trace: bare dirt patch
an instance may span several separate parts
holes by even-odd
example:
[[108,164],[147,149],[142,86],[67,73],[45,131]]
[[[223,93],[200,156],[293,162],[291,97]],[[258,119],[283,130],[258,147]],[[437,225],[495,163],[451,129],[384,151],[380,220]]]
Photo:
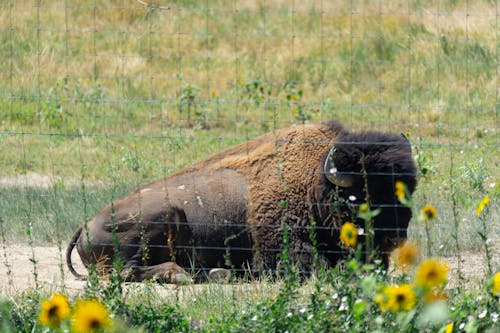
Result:
[[[68,271],[65,261],[65,248],[61,249],[53,245],[31,247],[26,245],[14,244],[0,249],[0,294],[10,294],[39,287],[50,290],[59,290],[63,289],[69,292],[77,293],[83,290],[86,282],[78,280]],[[463,253],[461,257],[461,270],[465,286],[469,288],[478,288],[480,281],[487,276],[485,256],[481,253]],[[458,278],[458,257],[444,257],[450,266],[450,286],[455,286],[459,283]],[[72,255],[74,268],[83,275],[87,273],[79,258],[75,250]],[[493,267],[495,268],[498,263],[498,258],[494,258]]]
[[7,186],[15,186],[13,187],[28,186],[37,187],[46,189],[50,187],[53,183],[53,179],[49,176],[36,173],[30,172],[24,175],[6,176],[0,177],[0,184],[2,187]]
[[[69,289],[82,290],[85,285],[84,281],[76,280],[67,269],[65,262],[65,257],[64,250],[59,250],[57,246],[52,245],[31,247],[26,245],[8,245],[3,249],[1,249],[0,278],[0,293],[8,293],[17,292],[37,287],[46,287],[50,289],[58,289],[65,288]],[[76,270],[85,273],[85,268],[77,258],[74,258],[74,265]]]
[[[28,173],[19,175],[5,176],[0,176],[0,187],[16,187],[21,188],[28,187],[44,189],[48,189],[58,182],[62,180],[62,178],[53,176],[49,174],[41,174],[34,172],[28,172]],[[70,186],[81,186],[81,180],[75,179],[64,178],[64,184]],[[102,181],[98,182],[90,182],[87,180],[85,180],[86,185],[97,186],[103,186],[106,184]]]

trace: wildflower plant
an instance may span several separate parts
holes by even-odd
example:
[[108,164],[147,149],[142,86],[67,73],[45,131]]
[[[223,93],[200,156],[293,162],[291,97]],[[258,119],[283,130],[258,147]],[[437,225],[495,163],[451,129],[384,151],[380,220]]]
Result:
[[427,242],[427,255],[431,257],[431,252],[432,244],[431,239],[430,222],[435,219],[437,215],[437,211],[435,207],[429,204],[426,204],[420,211],[420,213],[418,217],[418,220],[424,224]]
[[67,297],[59,293],[54,293],[49,300],[43,300],[41,304],[41,309],[39,315],[39,321],[42,326],[48,326],[52,328],[59,328],[63,322],[67,319],[70,313],[70,308],[69,303]]
[[376,209],[372,210],[368,204],[369,203],[364,203],[359,206],[358,217],[364,221],[364,230],[363,228],[365,242],[364,242],[366,257],[366,262],[370,262],[373,258],[375,254],[375,247],[374,240],[375,234],[373,224],[373,218],[380,214],[381,209]]
[[493,277],[489,283],[490,287],[491,294],[492,296],[497,298],[500,299],[500,272],[497,272]]
[[100,302],[96,300],[82,299],[77,300],[75,305],[71,307],[68,298],[64,295],[60,293],[55,293],[48,299],[42,300],[39,313],[39,324],[49,330],[62,331],[76,333],[88,333],[107,332],[112,330],[113,326],[113,321],[107,308]]
[[102,332],[112,327],[112,320],[107,309],[103,304],[96,300],[79,300],[76,304],[71,319],[71,328],[72,332],[77,333],[98,332]]
[[407,188],[403,181],[396,181],[395,186],[395,194],[398,200],[403,204],[408,205],[409,203],[409,197]]
[[454,325],[453,323],[449,323],[445,326],[444,331],[444,333],[452,333],[453,331]]
[[420,214],[420,218],[424,223],[428,223],[430,221],[434,220],[437,215],[437,211],[435,207],[431,205],[427,204],[421,209]]
[[416,302],[416,296],[415,292],[410,284],[402,284],[400,285],[393,285],[385,288],[385,292],[387,295],[387,302],[386,307],[394,312],[405,311],[410,311],[415,306]]
[[[483,212],[488,205],[490,201],[490,197],[487,195],[486,194],[478,205],[476,209],[476,214],[477,216],[481,216]],[[486,215],[486,212],[485,213]]]
[[358,231],[356,227],[353,223],[349,222],[347,222],[342,225],[340,236],[340,239],[342,243],[343,246],[347,248],[355,248],[357,244],[358,238]]
[[416,272],[415,281],[416,285],[427,291],[443,288],[447,282],[447,276],[449,269],[448,265],[441,260],[432,258],[429,258],[422,261],[418,267]]
[[484,245],[485,254],[488,274],[492,274],[493,271],[491,263],[492,259],[490,250],[488,237],[489,231],[487,225],[487,218],[489,211],[489,207],[490,199],[489,195],[485,195],[476,208],[476,214],[478,218],[481,225],[481,229],[478,233]]
[[418,260],[420,255],[420,251],[418,246],[415,242],[411,241],[405,241],[396,248],[394,252],[395,264],[402,269],[406,271],[412,267]]

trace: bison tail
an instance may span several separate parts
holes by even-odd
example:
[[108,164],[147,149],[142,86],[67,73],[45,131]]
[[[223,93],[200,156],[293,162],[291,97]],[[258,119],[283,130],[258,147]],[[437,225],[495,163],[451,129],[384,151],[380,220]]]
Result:
[[80,226],[73,236],[67,248],[66,253],[66,260],[67,266],[69,270],[77,279],[81,280],[85,280],[88,278],[87,277],[78,273],[74,268],[72,264],[71,255],[73,251],[73,250],[77,243],[83,229],[83,228],[84,227]]

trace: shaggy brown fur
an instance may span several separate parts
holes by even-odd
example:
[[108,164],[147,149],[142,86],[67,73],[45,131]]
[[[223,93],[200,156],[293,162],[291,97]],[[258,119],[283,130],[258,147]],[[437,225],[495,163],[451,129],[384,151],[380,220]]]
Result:
[[[231,267],[236,270],[246,267],[258,271],[277,268],[279,255],[283,245],[283,225],[289,226],[292,258],[306,270],[310,270],[312,263],[312,245],[308,229],[313,223],[316,227],[318,249],[323,261],[334,265],[341,253],[338,243],[338,230],[341,224],[352,217],[347,203],[349,196],[356,196],[352,206],[365,202],[367,189],[372,208],[382,208],[382,213],[375,218],[375,239],[380,251],[385,252],[405,238],[411,212],[397,203],[394,194],[395,180],[403,180],[411,193],[415,187],[415,169],[409,144],[404,136],[374,132],[348,133],[337,121],[319,124],[299,126],[267,134],[215,155],[165,178],[142,187],[126,197],[105,208],[89,223],[85,232],[77,232],[68,248],[68,264],[71,268],[70,255],[75,243],[82,260],[86,266],[104,259],[109,266],[118,252],[129,272],[128,279],[138,281],[158,275],[166,281],[178,282],[176,278],[185,273],[181,267],[206,270],[216,267]],[[324,175],[325,158],[335,144],[335,166],[339,173],[350,174],[353,180],[352,186],[346,188],[333,185]],[[117,252],[113,251],[113,240],[119,244]]]

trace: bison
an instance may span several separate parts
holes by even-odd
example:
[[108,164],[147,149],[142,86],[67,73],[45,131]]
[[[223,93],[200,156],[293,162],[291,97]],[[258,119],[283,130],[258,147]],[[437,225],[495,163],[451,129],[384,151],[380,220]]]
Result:
[[[356,208],[367,201],[372,209],[379,209],[380,213],[373,219],[375,246],[387,264],[387,253],[406,238],[412,210],[400,203],[394,193],[395,181],[402,181],[410,194],[416,188],[416,168],[412,158],[410,143],[404,135],[371,131],[353,132],[347,130],[337,121],[297,126],[260,136],[219,153],[157,181],[141,187],[129,195],[112,203],[99,212],[96,217],[76,231],[67,249],[67,263],[70,270],[76,277],[83,277],[72,268],[71,254],[75,246],[84,265],[98,264],[109,269],[117,255],[121,258],[127,281],[139,281],[158,278],[166,282],[181,282],[188,276],[185,270],[194,268],[197,272],[205,272],[213,268],[230,268],[235,272],[251,271],[255,273],[278,269],[286,228],[288,249],[291,260],[307,272],[313,268],[314,253],[325,263],[334,265],[343,254],[338,235],[341,226],[347,219],[361,226],[364,222],[355,216]],[[316,236],[311,241],[311,229]]]

